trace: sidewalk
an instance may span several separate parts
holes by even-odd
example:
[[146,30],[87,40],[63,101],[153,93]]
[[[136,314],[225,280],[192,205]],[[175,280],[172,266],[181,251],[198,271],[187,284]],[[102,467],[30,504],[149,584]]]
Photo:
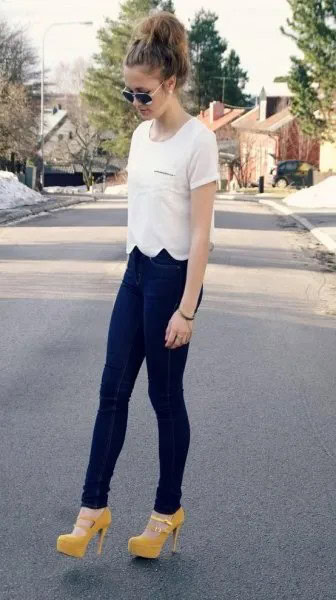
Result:
[[315,208],[287,206],[279,199],[262,198],[258,193],[257,199],[260,203],[268,205],[282,213],[292,217],[312,233],[316,239],[320,242],[331,252],[336,253],[336,208]]
[[32,204],[19,206],[11,208],[0,209],[0,226],[12,223],[14,224],[22,219],[28,218],[44,212],[50,212],[54,210],[80,203],[87,202],[92,202],[96,200],[95,197],[88,195],[67,195],[63,196],[46,197],[44,201]]
[[262,203],[269,206],[281,213],[290,216],[311,232],[317,240],[321,243],[331,252],[336,253],[336,208],[315,208],[288,206],[282,202],[283,198],[276,197],[258,193],[253,195],[234,193],[219,193],[216,200],[237,200]]

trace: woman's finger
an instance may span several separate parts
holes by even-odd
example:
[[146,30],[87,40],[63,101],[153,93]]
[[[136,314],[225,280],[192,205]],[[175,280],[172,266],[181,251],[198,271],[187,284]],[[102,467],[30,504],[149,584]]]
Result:
[[172,329],[170,329],[170,332],[167,339],[166,344],[167,347],[171,347],[174,342],[177,332]]
[[180,347],[187,343],[186,339],[186,335],[178,334],[175,339],[172,348],[175,349]]
[[166,342],[168,338],[170,333],[170,330],[171,326],[169,321],[167,328],[166,329],[165,336],[165,340]]

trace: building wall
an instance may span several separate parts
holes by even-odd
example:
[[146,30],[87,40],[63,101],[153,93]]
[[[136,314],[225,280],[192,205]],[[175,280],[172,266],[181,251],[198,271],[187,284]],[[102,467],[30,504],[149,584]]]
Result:
[[279,130],[279,150],[277,159],[280,160],[293,159],[306,161],[314,166],[318,167],[320,159],[320,143],[317,141],[303,134],[296,120],[295,120]]
[[320,172],[326,172],[330,170],[336,173],[336,135],[335,137],[335,143],[327,142],[322,142],[320,150]]
[[215,133],[217,141],[221,141],[225,139],[232,139],[236,134],[232,127],[228,125],[218,129]]
[[75,128],[68,118],[66,118],[62,125],[59,128],[52,132],[49,138],[45,143],[44,150],[45,155],[47,159],[52,161],[54,159],[59,160],[64,157],[60,154],[60,147],[62,146],[61,142],[67,141],[67,142],[71,141],[69,137],[70,132],[74,133]]
[[270,172],[275,163],[275,160],[272,155],[277,155],[277,141],[276,137],[265,134],[245,131],[240,133],[240,150],[241,162],[248,175],[249,183],[258,183],[259,177],[264,175],[266,184],[271,178]]
[[[264,176],[266,185],[271,183],[272,179],[271,171],[274,166],[279,160],[292,159],[304,160],[318,167],[320,155],[320,144],[315,140],[310,139],[303,135],[295,122],[294,122],[273,133],[261,133],[250,131],[240,131],[240,153],[241,161],[245,171],[249,173],[249,183],[258,183],[259,177]],[[334,169],[336,169],[336,144],[332,150],[328,149],[329,163],[334,161]]]
[[[227,140],[232,140],[237,138],[237,131],[233,128],[231,124],[222,127],[216,130],[215,133],[217,142],[221,142]],[[220,160],[219,166],[220,174],[220,179],[229,182],[233,179],[233,173],[232,169],[229,164],[225,163]]]

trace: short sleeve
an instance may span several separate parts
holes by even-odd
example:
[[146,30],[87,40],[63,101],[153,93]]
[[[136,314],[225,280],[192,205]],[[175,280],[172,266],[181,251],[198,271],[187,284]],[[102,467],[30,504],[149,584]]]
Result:
[[136,136],[138,133],[140,129],[140,128],[146,121],[139,124],[132,133],[130,145],[127,160],[127,164],[124,170],[128,173],[130,164],[131,164],[132,152],[134,147]]
[[127,163],[125,169],[125,170],[128,174],[129,165],[130,163],[131,151],[132,153],[132,148],[134,137],[135,130],[132,132],[130,145],[128,154],[127,159]]
[[215,134],[211,131],[206,129],[205,131],[196,136],[190,157],[187,171],[190,190],[192,190],[197,187],[219,179],[218,156],[218,148]]

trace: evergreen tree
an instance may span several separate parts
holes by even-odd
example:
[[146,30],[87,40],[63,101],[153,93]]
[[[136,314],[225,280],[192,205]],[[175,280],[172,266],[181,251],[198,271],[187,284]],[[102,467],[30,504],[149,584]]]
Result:
[[170,12],[175,15],[175,9],[173,0],[153,0],[153,3],[155,7],[162,11]]
[[85,82],[83,95],[87,100],[91,108],[91,120],[99,131],[112,131],[115,135],[114,139],[103,143],[104,149],[120,157],[125,157],[128,152],[132,132],[140,121],[140,119],[131,104],[124,100],[121,92],[124,87],[123,71],[122,64],[135,22],[139,18],[148,14],[151,9],[156,8],[156,3],[152,0],[126,0],[121,4],[118,20],[106,18],[104,27],[99,30],[98,35],[100,46],[100,52],[94,56],[95,65],[89,68]]
[[221,97],[223,69],[224,63],[224,54],[227,48],[227,41],[221,38],[216,28],[216,23],[219,17],[213,12],[202,9],[196,13],[190,28],[189,35],[190,55],[192,71],[191,92],[193,93],[198,112],[202,109],[206,109],[210,101]]
[[276,76],[273,81],[275,82],[273,83],[288,83],[288,76]]
[[192,68],[192,75],[191,90],[194,94],[198,111],[207,108],[211,100],[222,99],[224,90],[224,103],[242,106],[249,102],[249,97],[244,95],[243,91],[248,79],[247,73],[241,68],[239,56],[232,49],[226,58],[225,54],[227,47],[227,41],[221,38],[216,28],[218,16],[213,12],[202,9],[195,16],[189,32],[190,53]]
[[335,0],[288,0],[292,10],[292,19],[287,19],[288,31],[281,27],[281,32],[295,41],[303,56],[299,58],[292,56],[291,60],[292,64],[288,78],[288,86],[294,95],[291,110],[298,119],[302,129],[307,135],[321,139],[331,139],[332,130],[335,126],[333,105],[335,101],[336,79],[336,5]]
[[225,103],[236,106],[245,106],[251,103],[251,97],[243,92],[244,89],[248,80],[247,72],[242,69],[240,62],[240,58],[234,50],[231,50],[224,64],[223,70],[224,80],[224,99]]

